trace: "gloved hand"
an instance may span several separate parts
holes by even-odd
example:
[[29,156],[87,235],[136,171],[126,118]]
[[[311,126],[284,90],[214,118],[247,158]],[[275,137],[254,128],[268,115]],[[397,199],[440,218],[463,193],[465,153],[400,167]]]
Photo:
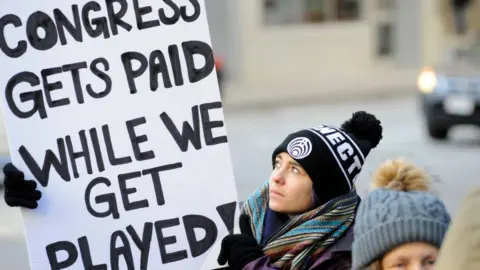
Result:
[[18,170],[12,163],[9,163],[4,166],[3,170],[4,174],[4,199],[7,205],[14,207],[18,206],[33,209],[37,208],[38,204],[37,202],[41,197],[41,192],[35,189],[38,187],[36,182],[32,180],[25,180],[24,173]]
[[254,237],[250,227],[250,219],[248,215],[241,215],[239,222],[241,234],[235,234],[226,236],[222,241],[221,246],[221,250],[218,258],[218,262],[221,266],[228,262],[230,269],[238,270],[242,270],[246,265],[255,260],[264,256],[262,250],[257,243],[256,239]]

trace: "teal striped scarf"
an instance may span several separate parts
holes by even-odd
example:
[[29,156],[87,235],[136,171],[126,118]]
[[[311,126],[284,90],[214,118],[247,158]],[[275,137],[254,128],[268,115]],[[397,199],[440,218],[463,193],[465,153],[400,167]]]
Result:
[[[283,269],[301,270],[306,269],[329,247],[353,225],[356,209],[359,202],[359,198],[355,190],[347,194],[336,198],[317,208],[313,209],[290,220],[279,229],[268,241],[263,248],[264,255],[268,255],[274,266]],[[252,232],[258,243],[262,242],[263,232],[266,210],[268,206],[269,194],[267,181],[264,185],[257,189],[254,193],[245,203],[242,207],[242,213],[246,214],[250,216]]]

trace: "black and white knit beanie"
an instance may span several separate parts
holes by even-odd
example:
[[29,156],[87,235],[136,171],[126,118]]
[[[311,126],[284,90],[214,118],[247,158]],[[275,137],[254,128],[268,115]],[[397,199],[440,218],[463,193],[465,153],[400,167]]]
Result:
[[358,111],[353,114],[352,118],[346,121],[338,128],[328,125],[322,125],[312,128],[304,129],[288,135],[284,141],[273,151],[272,160],[273,164],[277,155],[282,152],[286,152],[303,167],[312,180],[315,193],[318,199],[321,204],[325,203],[336,197],[343,195],[351,191],[355,181],[360,172],[368,154],[372,148],[377,146],[382,138],[382,128],[381,123],[375,116],[364,111]]

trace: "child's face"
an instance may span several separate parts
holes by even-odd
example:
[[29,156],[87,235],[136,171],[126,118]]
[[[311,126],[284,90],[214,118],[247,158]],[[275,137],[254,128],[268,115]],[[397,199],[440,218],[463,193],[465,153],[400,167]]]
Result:
[[388,252],[383,258],[381,262],[382,270],[430,270],[434,269],[434,264],[437,258],[438,254],[438,248],[429,244],[419,242],[410,243],[404,244]]

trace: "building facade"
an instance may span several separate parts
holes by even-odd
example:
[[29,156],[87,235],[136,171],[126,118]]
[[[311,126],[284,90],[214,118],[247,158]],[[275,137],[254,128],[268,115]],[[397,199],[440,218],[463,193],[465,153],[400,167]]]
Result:
[[[339,95],[360,94],[365,92],[414,91],[417,73],[425,65],[434,64],[454,39],[451,23],[450,0],[248,0],[235,1],[231,0],[224,8],[230,18],[236,19],[224,33],[212,31],[215,49],[224,53],[229,64],[228,71],[235,86],[227,95],[237,99],[246,96],[253,98],[291,98],[303,96],[341,94]],[[216,20],[215,12],[209,10],[209,20],[213,30],[216,23],[226,24]],[[207,8],[216,9],[211,3],[219,0],[207,0]]]

